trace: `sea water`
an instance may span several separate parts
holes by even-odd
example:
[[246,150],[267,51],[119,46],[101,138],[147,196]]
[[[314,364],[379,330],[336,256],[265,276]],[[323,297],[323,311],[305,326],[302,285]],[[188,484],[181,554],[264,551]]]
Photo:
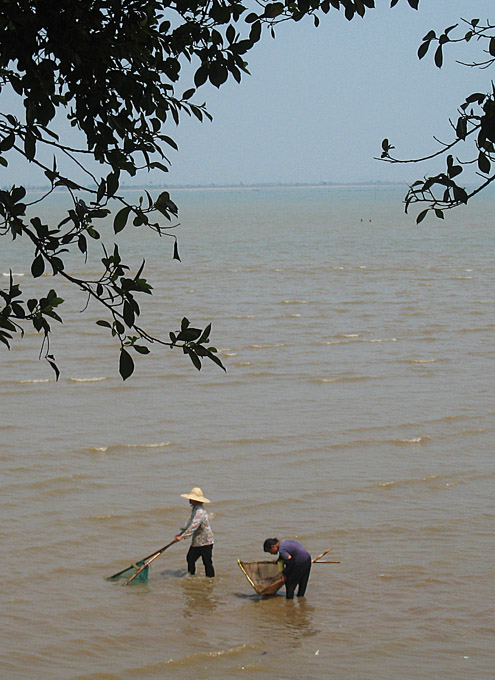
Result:
[[[107,331],[93,323],[105,313],[69,290],[54,277],[41,278],[43,289],[55,288],[67,301],[63,327],[56,325],[50,348],[62,371],[58,383],[47,363],[38,360],[40,337],[32,331],[2,355],[1,384],[3,399],[0,448],[3,574],[1,654],[2,677],[12,680],[153,680],[172,679],[349,680],[488,679],[494,677],[494,493],[495,245],[493,196],[484,196],[440,220],[428,219],[418,226],[402,210],[403,187],[259,187],[175,190],[172,197],[180,206],[179,249],[182,261],[172,260],[173,240],[130,229],[119,235],[119,245],[136,271],[144,257],[155,296],[143,302],[141,325],[166,339],[186,315],[195,327],[213,323],[212,339],[228,372],[210,364],[199,373],[180,351],[154,346],[151,356],[136,357],[136,374],[124,384],[118,375],[118,347]],[[341,563],[314,565],[305,600],[259,599],[237,566],[237,559],[263,560],[262,540],[273,536],[299,539],[314,556],[332,546],[328,557]],[[170,542],[188,514],[187,502],[179,496],[198,485],[212,502],[208,507],[215,536],[215,579],[185,576],[186,543],[175,544],[153,563],[148,583],[125,588],[104,578]],[[28,277],[29,260],[18,241],[3,248],[0,274],[13,269],[28,292],[36,290]],[[74,259],[74,271],[83,271],[84,262]],[[92,260],[89,271],[96,278],[99,269]]]

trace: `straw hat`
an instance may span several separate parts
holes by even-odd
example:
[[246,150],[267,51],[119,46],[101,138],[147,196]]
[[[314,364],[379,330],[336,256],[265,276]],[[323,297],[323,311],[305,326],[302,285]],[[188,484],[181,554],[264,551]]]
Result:
[[181,494],[181,497],[202,503],[210,503],[210,500],[204,497],[202,489],[198,487],[194,487],[189,494]]

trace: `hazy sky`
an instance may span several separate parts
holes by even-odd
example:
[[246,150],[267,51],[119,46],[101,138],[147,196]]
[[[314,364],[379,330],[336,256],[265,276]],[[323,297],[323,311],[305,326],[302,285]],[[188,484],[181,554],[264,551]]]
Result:
[[460,19],[495,17],[494,0],[420,0],[420,11],[411,10],[405,0],[391,10],[389,0],[377,0],[378,8],[348,23],[341,13],[332,10],[315,29],[310,19],[297,24],[283,24],[278,28],[276,41],[267,36],[248,57],[251,74],[238,85],[234,83],[204,91],[214,122],[184,124],[175,134],[181,153],[172,155],[173,168],[169,178],[172,183],[330,182],[349,182],[375,180],[401,181],[417,177],[417,169],[388,165],[372,159],[379,154],[382,139],[387,136],[406,157],[431,150],[433,134],[445,140],[449,135],[448,121],[467,94],[490,87],[490,72],[479,72],[454,63],[455,47],[448,51],[445,66],[439,71],[430,55],[418,61],[417,50],[423,36],[432,28],[438,32]]
[[[446,63],[441,70],[435,68],[430,53],[420,62],[416,54],[422,37],[432,28],[438,32],[462,18],[495,18],[495,6],[492,0],[420,0],[420,11],[411,10],[405,0],[391,10],[389,0],[376,0],[378,8],[348,23],[341,12],[331,10],[316,29],[310,18],[297,24],[288,23],[278,26],[276,41],[266,36],[247,57],[252,75],[244,77],[240,85],[232,81],[217,90],[209,85],[201,89],[195,100],[198,104],[205,100],[215,121],[202,123],[185,117],[179,128],[167,131],[179,143],[179,152],[169,152],[173,165],[168,177],[142,175],[141,182],[180,184],[213,184],[315,182],[411,181],[426,171],[404,166],[391,166],[372,159],[380,153],[381,140],[388,136],[402,157],[419,155],[431,151],[434,136],[449,140],[448,118],[456,116],[457,107],[469,93],[490,88],[490,71],[480,72],[455,64],[454,59],[460,55],[454,46],[446,52]],[[5,183],[14,181],[15,166],[9,171],[2,171]],[[23,182],[33,182],[35,177],[23,171]]]

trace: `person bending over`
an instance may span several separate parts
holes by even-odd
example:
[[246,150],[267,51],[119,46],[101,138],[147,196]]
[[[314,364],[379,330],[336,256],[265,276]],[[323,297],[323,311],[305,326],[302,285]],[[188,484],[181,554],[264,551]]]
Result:
[[278,553],[284,564],[283,572],[285,583],[287,599],[293,599],[296,587],[298,588],[297,593],[297,597],[303,597],[305,594],[311,570],[312,560],[310,553],[297,541],[292,539],[288,539],[280,541],[276,538],[269,538],[264,541],[263,548],[265,552],[275,555]]

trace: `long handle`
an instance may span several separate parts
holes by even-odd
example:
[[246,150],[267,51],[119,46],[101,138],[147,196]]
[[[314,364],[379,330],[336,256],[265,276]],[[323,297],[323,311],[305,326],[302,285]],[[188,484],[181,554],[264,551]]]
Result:
[[329,548],[311,561],[314,563],[317,562],[329,552],[332,550],[332,547]]
[[334,563],[340,564],[340,561],[326,560],[313,560],[313,563],[321,564]]
[[146,561],[123,585],[126,586],[130,583],[147,567],[157,558],[168,548],[177,541],[173,540],[165,546],[151,556],[151,558]]

